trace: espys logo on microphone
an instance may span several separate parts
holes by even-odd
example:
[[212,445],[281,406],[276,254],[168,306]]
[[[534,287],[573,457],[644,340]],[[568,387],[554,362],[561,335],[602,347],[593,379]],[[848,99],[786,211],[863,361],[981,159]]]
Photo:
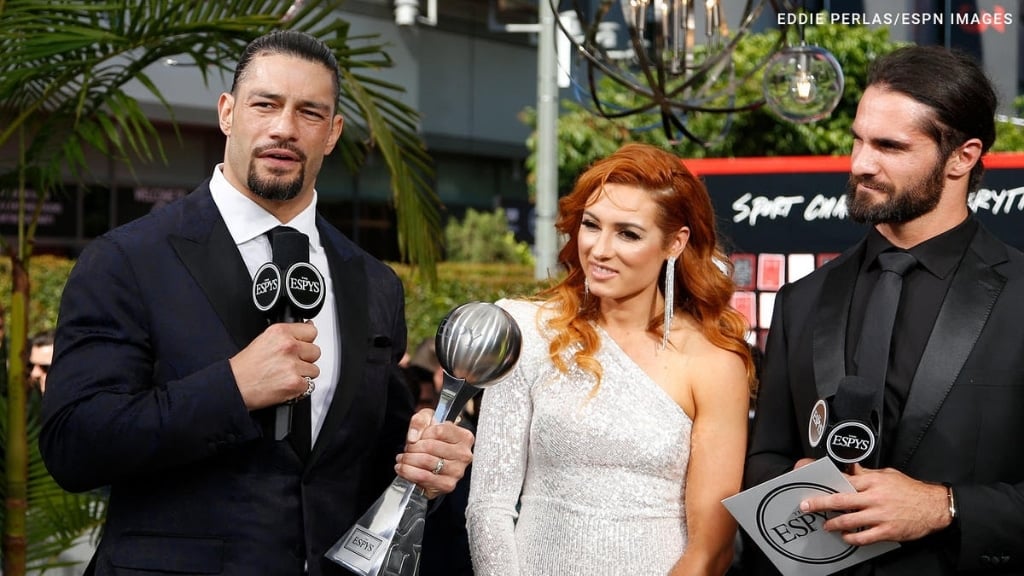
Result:
[[252,294],[253,300],[257,308],[262,312],[267,312],[275,308],[279,300],[281,293],[281,275],[280,270],[274,263],[268,262],[261,266],[257,271],[254,278],[252,290]]
[[304,262],[297,262],[291,266],[285,274],[284,285],[291,303],[303,311],[318,311],[322,305],[325,297],[324,279],[320,272],[311,264]]
[[846,420],[836,424],[829,432],[826,441],[826,449],[829,455],[834,461],[846,464],[850,464],[862,461],[872,453],[875,447],[875,435],[867,425],[859,421],[853,420]]
[[857,547],[846,543],[840,538],[836,538],[823,529],[824,523],[837,514],[821,512],[802,512],[799,507],[802,500],[812,496],[835,494],[836,490],[824,485],[807,482],[795,482],[777,487],[762,498],[756,512],[756,526],[762,537],[774,550],[788,558],[806,564],[829,564],[842,560],[855,552]]

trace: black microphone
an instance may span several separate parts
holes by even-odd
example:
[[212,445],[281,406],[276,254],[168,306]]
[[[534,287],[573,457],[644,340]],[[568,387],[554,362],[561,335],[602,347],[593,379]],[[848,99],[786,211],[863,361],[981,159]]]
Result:
[[838,384],[836,393],[832,396],[818,400],[811,412],[809,421],[808,438],[811,449],[817,449],[821,444],[828,456],[841,470],[849,471],[855,462],[875,469],[879,465],[882,440],[881,418],[882,412],[882,398],[862,377],[847,374]]
[[254,278],[252,295],[255,306],[266,315],[270,323],[285,322],[302,322],[315,317],[323,307],[326,288],[323,276],[316,267],[308,262],[307,236],[297,231],[276,232],[272,237],[274,261],[265,263],[258,269]]
[[[299,231],[286,227],[277,227],[269,233],[274,262],[267,262],[258,269],[253,282],[253,300],[256,307],[267,316],[269,323],[286,322],[302,322],[315,317],[323,307],[326,289],[323,277],[317,268],[308,262],[308,237]],[[278,406],[275,414],[274,437],[278,441],[289,435],[292,427],[293,413],[292,407],[296,399]]]
[[324,277],[309,261],[309,237],[295,230],[286,228],[278,228],[271,233],[270,242],[273,252],[273,261],[281,271],[283,279],[283,299],[280,310],[279,322],[300,322],[314,318],[324,305]]

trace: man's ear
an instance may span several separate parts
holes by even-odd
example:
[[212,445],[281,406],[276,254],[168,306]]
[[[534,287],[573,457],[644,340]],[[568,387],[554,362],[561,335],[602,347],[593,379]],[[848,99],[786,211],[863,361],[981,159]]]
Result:
[[222,132],[226,136],[230,136],[234,102],[234,97],[229,93],[225,92],[220,95],[218,102],[218,112],[219,126]]
[[962,177],[969,174],[980,159],[983,153],[981,139],[973,138],[966,141],[954,150],[947,162],[947,171],[949,176],[954,177]]
[[332,121],[332,126],[325,149],[325,155],[329,155],[335,147],[343,131],[343,126],[344,122],[343,117],[339,114],[334,114]]

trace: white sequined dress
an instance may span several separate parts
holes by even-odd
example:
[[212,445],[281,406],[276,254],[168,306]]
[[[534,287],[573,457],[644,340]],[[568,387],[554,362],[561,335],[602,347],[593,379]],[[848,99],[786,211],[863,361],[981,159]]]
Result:
[[568,375],[560,373],[548,358],[548,342],[538,329],[536,303],[505,300],[498,303],[515,317],[523,334],[523,348],[517,366],[505,379],[486,390],[481,404],[467,517],[472,557],[476,576],[665,576],[681,555],[686,544],[684,495],[692,422],[682,409],[598,327],[602,342],[597,357],[604,370],[599,392],[590,399],[594,378],[575,367]]

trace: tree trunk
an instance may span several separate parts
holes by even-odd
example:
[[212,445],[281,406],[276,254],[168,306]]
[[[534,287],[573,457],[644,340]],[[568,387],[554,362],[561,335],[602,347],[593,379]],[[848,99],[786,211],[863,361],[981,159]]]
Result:
[[[6,477],[5,524],[3,528],[3,574],[10,576],[24,576],[26,572],[26,529],[28,452],[26,412],[26,399],[27,393],[25,369],[28,316],[28,305],[30,285],[26,262],[13,253],[11,258],[12,274],[11,323],[9,336],[8,379],[8,399],[6,459],[5,467]],[[0,334],[3,333],[2,319],[0,319]]]
[[[28,460],[29,456],[27,433],[27,380],[25,376],[25,367],[28,354],[26,350],[28,322],[28,304],[30,297],[30,281],[27,268],[30,250],[25,234],[25,130],[19,128],[18,235],[16,244],[8,248],[11,261],[12,286],[11,301],[11,324],[8,328],[0,322],[0,341],[9,329],[7,336],[7,404],[5,468],[6,495],[2,545],[3,561],[3,574],[10,576],[25,576],[27,568],[27,556]],[[34,234],[35,226],[31,225],[28,233]]]

